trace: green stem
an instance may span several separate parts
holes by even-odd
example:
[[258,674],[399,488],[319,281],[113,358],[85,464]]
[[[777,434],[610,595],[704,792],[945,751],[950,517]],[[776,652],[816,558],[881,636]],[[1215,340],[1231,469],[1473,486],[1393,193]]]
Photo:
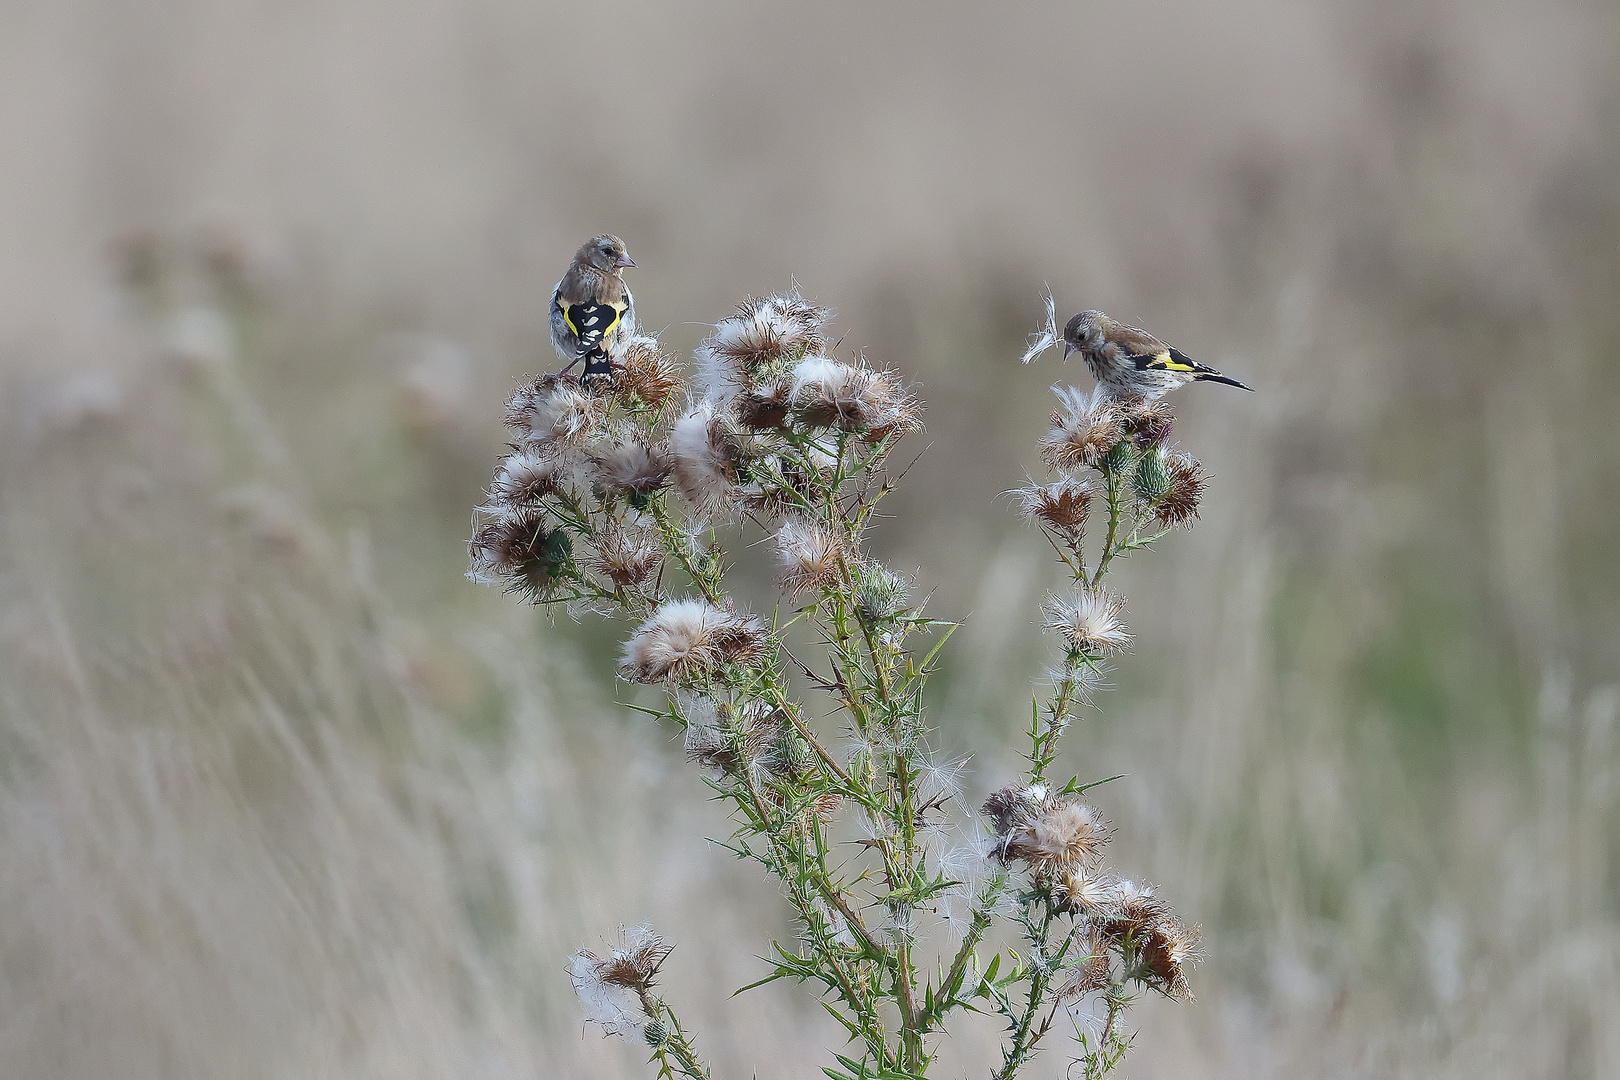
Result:
[[1120,497],[1121,484],[1117,473],[1111,473],[1107,479],[1106,491],[1109,508],[1109,522],[1103,548],[1095,571],[1089,584],[1094,588],[1099,585],[1116,550],[1122,505]]

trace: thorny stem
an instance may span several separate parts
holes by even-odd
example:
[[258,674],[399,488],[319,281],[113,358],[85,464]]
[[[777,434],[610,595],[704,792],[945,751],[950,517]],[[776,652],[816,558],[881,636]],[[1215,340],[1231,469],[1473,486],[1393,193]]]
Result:
[[664,1039],[654,1049],[654,1059],[659,1062],[661,1078],[674,1076],[669,1058],[674,1057],[674,1064],[681,1074],[692,1080],[712,1080],[708,1066],[698,1060],[696,1053],[675,1012],[664,1000],[653,996],[648,988],[642,987],[637,990],[645,1014],[649,1020],[665,1024],[666,1031]]
[[701,574],[692,563],[685,539],[674,528],[669,519],[667,510],[662,503],[662,498],[654,498],[650,504],[655,519],[659,526],[666,549],[674,553],[689,577],[711,604],[720,605],[721,600],[709,584],[708,575]]
[[1029,938],[1031,945],[1031,972],[1026,1005],[1015,1029],[1012,1045],[1005,1050],[1003,1068],[994,1075],[994,1080],[1012,1080],[1019,1068],[1029,1060],[1041,1038],[1050,1030],[1056,1009],[1036,1028],[1033,1021],[1045,1004],[1045,996],[1060,961],[1075,933],[1072,926],[1055,956],[1045,955],[1051,927],[1057,915],[1048,903],[1042,923]]
[[1103,548],[1095,571],[1089,584],[1094,588],[1099,585],[1116,550],[1116,543],[1121,514],[1121,482],[1117,470],[1107,476],[1106,493],[1109,509],[1109,522]]
[[[814,908],[794,877],[787,872],[789,867],[808,869],[811,882],[829,905],[840,912],[852,932],[867,952],[887,957],[887,952],[873,941],[862,922],[849,906],[847,901],[828,878],[824,855],[811,859],[785,849],[783,839],[786,830],[772,829],[769,811],[748,766],[744,765],[739,771],[747,793],[747,802],[739,800],[766,837],[772,849],[772,861],[768,867],[789,886],[790,894],[806,926],[816,926]],[[881,1028],[876,1026],[876,1012],[869,995],[861,992],[855,979],[843,967],[833,949],[821,948],[821,957],[832,971],[841,996],[864,1028],[877,1037],[867,1039],[868,1046],[885,1066],[892,1061],[881,1036]]]

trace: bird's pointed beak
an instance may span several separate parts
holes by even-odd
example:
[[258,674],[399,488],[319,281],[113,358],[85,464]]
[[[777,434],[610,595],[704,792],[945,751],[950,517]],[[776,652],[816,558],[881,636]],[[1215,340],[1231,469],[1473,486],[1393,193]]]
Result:
[[1064,358],[1067,359],[1067,357],[1079,348],[1072,341],[1064,340]]
[[637,265],[627,254],[619,257],[614,266],[620,268],[632,268]]

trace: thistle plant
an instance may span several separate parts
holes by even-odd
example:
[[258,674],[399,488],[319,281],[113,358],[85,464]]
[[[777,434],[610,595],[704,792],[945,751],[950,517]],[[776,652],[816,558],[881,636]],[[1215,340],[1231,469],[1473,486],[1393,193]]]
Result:
[[[957,799],[954,768],[936,759],[923,709],[923,689],[954,624],[925,614],[906,577],[863,550],[878,505],[900,480],[889,467],[897,444],[919,426],[920,406],[895,372],[827,355],[827,311],[795,294],[747,300],[699,345],[690,382],[653,337],[632,338],[611,377],[588,386],[549,375],[522,386],[507,406],[512,452],[500,463],[471,541],[471,576],[538,604],[621,619],[630,627],[619,664],[623,680],[664,689],[663,707],[644,711],[684,732],[685,753],[729,807],[737,828],[724,845],[778,880],[800,928],[799,941],[775,944],[757,985],[786,978],[810,986],[850,1039],[822,1068],[834,1080],[926,1078],[949,1028],[968,1013],[999,1015],[1007,1025],[997,1080],[1014,1080],[1062,1017],[1073,1029],[1083,1076],[1107,1076],[1131,1044],[1120,1016],[1142,990],[1185,999],[1198,938],[1149,887],[1121,879],[1102,865],[1111,825],[1083,798],[1089,785],[1050,777],[1063,734],[1099,687],[1107,660],[1130,645],[1121,599],[1102,584],[1112,561],[1195,519],[1205,477],[1197,462],[1166,447],[1173,417],[1165,405],[1065,390],[1040,452],[1057,476],[1012,493],[1025,517],[1042,529],[1074,580],[1071,592],[1049,595],[1042,611],[1063,652],[1047,687],[1032,700],[1027,771],[987,797],[965,843],[948,845]],[[711,1071],[671,1005],[653,991],[671,944],[642,927],[602,954],[575,954],[570,972],[588,1017],[612,1035],[643,1037],[661,1076],[709,1080]],[[781,591],[767,610],[731,595],[723,539],[769,534]],[[1088,538],[1088,523],[1107,514],[1101,542]]]

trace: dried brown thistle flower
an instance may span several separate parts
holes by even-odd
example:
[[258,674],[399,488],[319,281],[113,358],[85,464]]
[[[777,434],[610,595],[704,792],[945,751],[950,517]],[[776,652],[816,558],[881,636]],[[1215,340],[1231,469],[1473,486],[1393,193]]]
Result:
[[1198,517],[1199,506],[1207,481],[1207,476],[1200,462],[1185,453],[1176,452],[1167,456],[1166,463],[1169,479],[1167,492],[1157,506],[1157,519],[1166,528],[1183,525]]
[[1050,485],[1033,484],[1009,493],[1017,499],[1020,514],[1027,519],[1043,524],[1061,533],[1073,535],[1082,531],[1088,517],[1093,494],[1089,482],[1064,475]]
[[635,631],[625,645],[621,660],[621,671],[629,681],[649,684],[663,682],[694,683],[709,679],[728,663],[744,663],[758,656],[765,648],[768,632],[756,617],[697,598],[665,602]]
[[1065,597],[1049,592],[1042,606],[1046,629],[1060,633],[1070,649],[1084,654],[1099,655],[1127,648],[1133,636],[1119,619],[1125,602],[1105,587],[1081,587],[1074,595]]
[[681,385],[679,369],[673,357],[663,352],[655,338],[638,334],[629,339],[615,367],[613,378],[613,395],[622,402],[635,399],[652,411],[661,408]]
[[991,793],[981,806],[981,813],[990,818],[995,836],[1001,837],[1009,833],[1020,816],[1034,811],[1044,800],[1048,791],[1044,785],[1032,785],[1027,787],[1010,786],[999,789]]
[[1124,434],[1115,400],[1104,394],[1100,385],[1090,396],[1073,387],[1053,388],[1061,403],[1052,418],[1053,427],[1040,442],[1041,457],[1053,468],[1072,468],[1095,465]]
[[494,519],[480,525],[469,542],[470,566],[467,576],[472,580],[487,584],[501,583],[507,590],[533,602],[549,598],[562,580],[562,575],[572,559],[572,544],[568,533],[561,528],[549,528],[544,511],[536,508],[522,507],[502,510]]
[[1193,998],[1185,970],[1199,961],[1198,945],[1201,939],[1200,927],[1186,925],[1176,916],[1168,914],[1149,925],[1145,934],[1136,939],[1138,955],[1150,974],[1152,984],[1170,997],[1186,1001]]
[[702,511],[722,506],[731,495],[743,454],[739,441],[728,431],[724,420],[709,403],[701,403],[676,422],[670,434],[668,449],[672,477],[685,498]]
[[689,723],[684,737],[684,750],[689,760],[703,767],[724,771],[734,766],[738,759],[732,740],[726,731],[712,724]]
[[729,397],[749,389],[763,370],[796,361],[799,357],[822,348],[826,342],[821,328],[830,313],[801,297],[780,295],[746,300],[733,316],[721,321],[696,350],[697,386],[709,398]]
[[628,529],[615,525],[606,529],[599,538],[596,550],[589,558],[590,566],[622,587],[637,585],[655,573],[662,564],[665,552],[659,534],[647,529],[637,528]]
[[1116,899],[1116,882],[1110,875],[1097,873],[1077,864],[1057,875],[1052,887],[1052,898],[1061,909],[1077,914],[1096,917],[1110,913]]
[[641,435],[633,431],[593,451],[589,454],[589,470],[591,479],[608,496],[644,498],[663,487],[669,479],[671,468],[669,457],[663,447],[650,447]]
[[510,400],[507,406],[505,421],[526,443],[572,442],[584,437],[604,416],[604,401],[584,392],[573,380],[547,375],[520,389]]
[[[825,823],[829,823],[835,819],[843,800],[837,792],[820,792],[811,796],[801,807],[798,820],[807,825],[811,816]],[[761,786],[761,794],[767,803],[779,810],[786,810],[795,794],[790,785],[774,784]]]
[[622,945],[604,958],[584,949],[570,957],[570,973],[574,988],[585,1009],[587,1020],[601,1025],[608,1034],[626,1036],[640,1032],[648,1020],[642,1009],[640,996],[653,986],[656,975],[673,947],[646,926],[623,931]]
[[1107,839],[1108,824],[1093,807],[1066,796],[1052,796],[1040,785],[1022,789],[1010,788],[995,792],[980,809],[997,825],[993,853],[1003,861],[1023,860],[1036,875],[1058,875],[1071,868],[1094,866]]
[[793,370],[792,402],[798,419],[812,427],[834,426],[847,431],[872,434],[879,437],[916,426],[918,413],[917,402],[903,389],[895,373],[847,364],[824,357],[810,356],[799,362]]
[[1163,398],[1151,400],[1133,395],[1116,399],[1116,408],[1124,434],[1130,437],[1138,448],[1145,450],[1154,446],[1162,446],[1169,436],[1175,419],[1173,408]]
[[511,507],[536,507],[543,497],[556,491],[568,478],[569,466],[563,457],[554,453],[546,453],[520,448],[503,459],[495,474],[490,493],[497,503]]
[[1071,1000],[1108,987],[1110,983],[1111,960],[1108,939],[1094,926],[1088,930],[1085,938],[1088,954],[1069,974],[1057,991],[1058,1000]]
[[819,523],[800,517],[785,520],[776,532],[775,543],[780,582],[784,588],[795,594],[808,590],[824,589],[839,579],[844,557],[843,546],[838,536]]
[[785,427],[788,419],[792,389],[792,382],[785,378],[779,378],[745,389],[737,395],[734,405],[739,424],[747,428],[759,431],[778,429]]
[[1171,915],[1168,905],[1157,896],[1152,886],[1127,880],[1115,882],[1113,903],[1110,911],[1098,923],[1111,938],[1122,940],[1140,938],[1155,924]]

